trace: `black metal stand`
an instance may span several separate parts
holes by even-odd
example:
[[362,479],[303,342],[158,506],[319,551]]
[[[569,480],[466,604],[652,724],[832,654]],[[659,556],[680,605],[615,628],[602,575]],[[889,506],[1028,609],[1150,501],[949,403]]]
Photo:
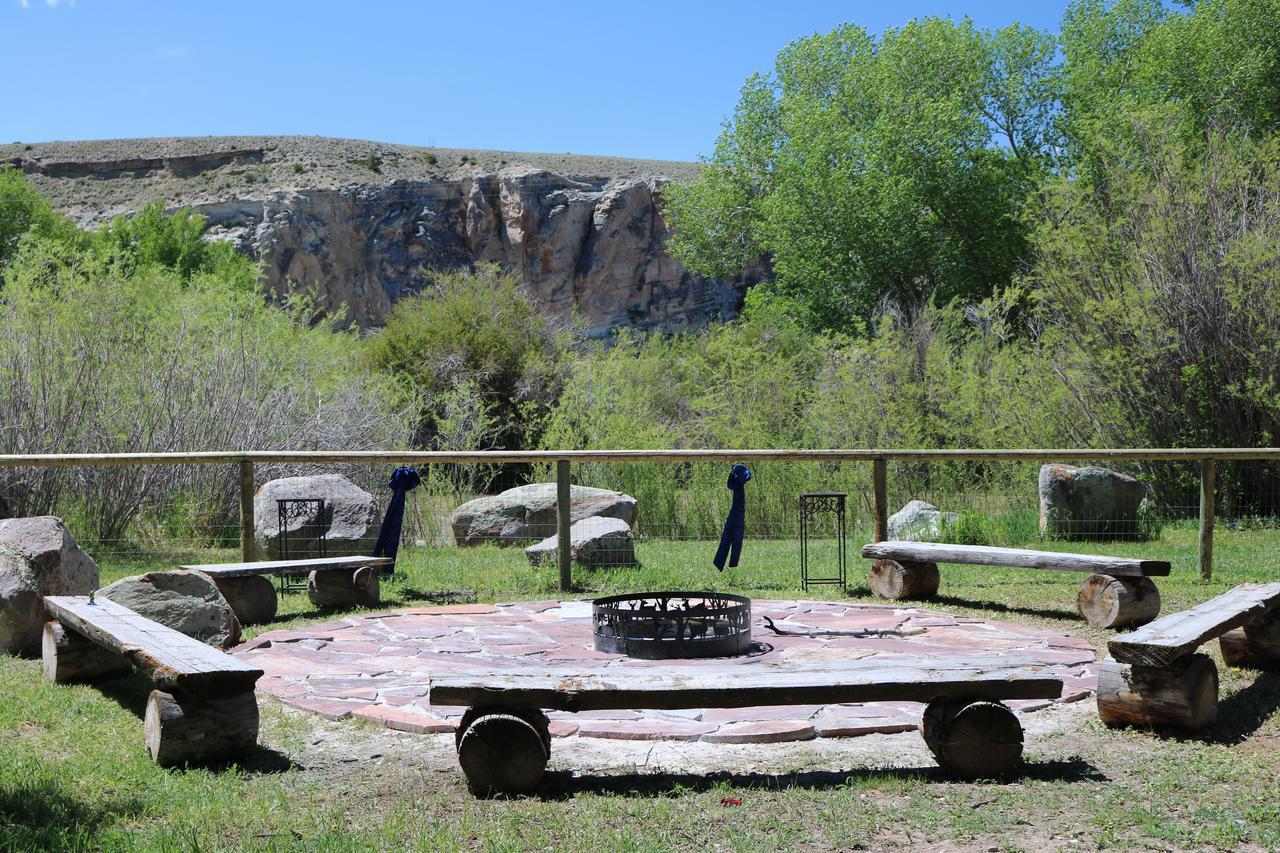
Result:
[[[843,591],[847,587],[846,546],[846,493],[802,493],[799,497],[802,588],[807,591],[811,585],[827,585],[838,584]],[[821,514],[830,514],[834,516],[837,547],[837,575],[827,577],[811,575],[809,561],[809,540],[814,520]]]
[[[314,538],[316,553],[311,556],[304,551],[303,556],[326,557],[326,527],[325,520],[326,504],[324,499],[312,499],[303,498],[299,499],[277,499],[279,556],[280,561],[293,559],[289,549],[290,537],[290,522],[299,519],[314,519],[317,533]],[[294,574],[281,573],[279,577],[280,594],[307,590],[306,574]],[[305,521],[302,530],[306,529]]]

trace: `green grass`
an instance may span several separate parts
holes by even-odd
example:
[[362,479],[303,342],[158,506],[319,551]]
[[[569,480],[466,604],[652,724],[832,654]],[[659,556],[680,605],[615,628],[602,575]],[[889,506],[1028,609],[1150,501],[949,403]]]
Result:
[[[274,700],[263,699],[263,746],[243,766],[213,770],[161,770],[146,758],[138,714],[148,686],[131,677],[96,686],[56,686],[42,681],[36,660],[0,659],[0,849],[582,849],[807,849],[911,847],[1265,849],[1280,848],[1280,682],[1256,673],[1222,668],[1221,718],[1200,736],[1181,738],[1134,730],[1111,731],[1091,721],[1083,733],[1047,735],[1030,742],[1027,773],[1007,784],[951,782],[927,768],[886,771],[853,767],[838,774],[782,765],[776,773],[663,776],[555,776],[540,799],[478,801],[466,794],[459,772],[412,762],[355,762],[339,773],[322,762],[292,763],[309,748]],[[636,548],[643,567],[574,575],[581,596],[647,588],[716,588],[763,597],[800,598],[797,543],[748,540],[741,567],[720,574],[710,564],[715,542],[642,542]],[[382,594],[387,607],[422,603],[434,594],[467,591],[483,602],[557,596],[555,567],[529,568],[519,548],[409,549]],[[1138,543],[1053,543],[1042,547],[1171,559],[1174,575],[1158,581],[1166,613],[1189,606],[1244,581],[1273,579],[1279,574],[1280,530],[1218,531],[1214,581],[1198,580],[1194,526],[1167,526],[1158,540]],[[936,609],[1011,620],[1081,634],[1101,648],[1111,632],[1089,629],[1073,611],[1080,576],[1062,573],[945,566]],[[98,555],[105,580],[194,560],[234,560],[231,550],[196,550]],[[304,595],[285,596],[274,628],[333,618],[310,607]],[[850,558],[850,593],[819,587],[805,597],[868,601],[864,560]],[[813,555],[818,567],[832,556],[828,542]],[[742,806],[721,806],[727,796],[743,798]],[[340,723],[339,730],[357,732],[360,723]]]

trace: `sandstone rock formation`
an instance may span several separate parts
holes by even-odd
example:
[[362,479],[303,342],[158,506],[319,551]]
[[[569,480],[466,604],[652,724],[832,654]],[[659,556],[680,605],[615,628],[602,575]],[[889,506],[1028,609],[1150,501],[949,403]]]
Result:
[[86,595],[98,587],[99,567],[77,544],[60,519],[50,516],[0,520],[0,653],[32,653],[39,649],[43,627],[48,618],[42,600],[44,595]]
[[98,591],[95,595],[126,607],[143,616],[213,646],[227,648],[239,641],[241,626],[231,607],[212,580],[203,573],[181,571],[155,572],[121,579]]
[[1146,494],[1146,487],[1133,477],[1101,467],[1080,467],[1058,464],[1042,466],[1039,473],[1040,527],[1042,535],[1064,538],[1091,539],[1138,535],[1139,531],[1138,510]]
[[[555,483],[535,483],[507,490],[497,495],[481,497],[459,506],[451,516],[451,525],[457,545],[472,545],[487,542],[506,544],[518,540],[542,539],[555,534],[557,527],[557,487]],[[636,498],[618,492],[574,485],[570,488],[571,524],[595,516],[620,519],[629,525],[634,523],[636,512]]]
[[[583,566],[592,567],[634,565],[636,561],[632,532],[629,524],[621,519],[595,516],[576,521],[570,528],[570,551],[573,559]],[[532,566],[556,562],[559,544],[558,535],[553,535],[524,550]]]
[[953,524],[957,519],[957,514],[952,512],[943,512],[930,503],[920,500],[912,500],[887,519],[887,531],[889,539],[903,541],[935,541],[941,537],[944,524]]
[[323,534],[325,556],[371,555],[376,543],[379,526],[378,508],[374,496],[340,475],[328,474],[282,478],[270,481],[259,488],[254,498],[255,540],[260,559],[281,559],[283,554],[278,499],[323,499],[325,511],[322,517],[311,506],[293,505],[283,531],[288,538],[287,555],[291,559],[320,557],[318,539]]
[[265,284],[275,292],[306,291],[328,312],[344,307],[360,327],[382,326],[395,300],[428,284],[432,273],[489,261],[518,273],[528,294],[547,314],[567,318],[575,311],[591,335],[602,336],[619,326],[674,333],[737,315],[746,287],[763,277],[763,268],[750,269],[731,280],[710,280],[693,275],[666,252],[668,229],[662,214],[662,186],[697,173],[696,164],[501,152],[463,152],[342,140],[293,137],[122,140],[0,145],[0,164],[11,163],[21,169],[64,210],[91,226],[115,214],[132,212],[156,198],[197,208],[210,222],[209,238],[227,240],[263,263]]

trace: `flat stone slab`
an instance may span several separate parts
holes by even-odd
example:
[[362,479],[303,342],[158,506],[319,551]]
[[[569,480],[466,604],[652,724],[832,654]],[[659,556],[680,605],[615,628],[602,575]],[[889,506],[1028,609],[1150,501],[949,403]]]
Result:
[[[915,657],[940,658],[998,654],[1035,659],[1046,665],[1046,674],[1065,681],[1059,703],[1079,701],[1097,689],[1097,654],[1088,640],[1054,631],[892,605],[754,600],[753,648],[749,654],[727,659],[650,662],[594,651],[589,601],[547,601],[409,608],[381,613],[352,614],[324,624],[265,633],[230,652],[265,673],[256,686],[285,702],[334,719],[357,718],[404,731],[428,733],[454,730],[465,708],[429,705],[426,685],[432,673],[578,666],[585,672],[664,666],[737,665],[748,667],[761,663]],[[923,708],[919,703],[879,702],[875,703],[692,709],[680,712],[643,710],[551,714],[551,736],[737,743],[762,743],[904,731],[918,727]],[[907,636],[854,637],[819,633],[865,629],[911,631]],[[1030,713],[1055,703],[1038,701],[1009,704],[1019,713]],[[800,634],[777,635],[765,626],[766,615],[781,629]]]

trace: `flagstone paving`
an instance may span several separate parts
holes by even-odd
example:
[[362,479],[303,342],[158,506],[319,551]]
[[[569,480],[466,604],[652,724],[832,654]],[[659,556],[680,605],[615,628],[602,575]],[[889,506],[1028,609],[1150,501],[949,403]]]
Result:
[[[663,666],[700,666],[704,661],[642,661],[593,650],[590,601],[544,601],[501,604],[419,607],[387,612],[349,615],[332,622],[304,628],[266,632],[232,653],[266,672],[257,686],[284,702],[333,719],[356,717],[403,731],[425,733],[453,731],[465,708],[429,704],[428,679],[432,672],[467,670],[518,670],[580,665],[582,672]],[[890,605],[754,600],[753,649],[748,655],[713,662],[748,667],[764,662],[822,662],[865,658],[946,657],[999,653],[1037,660],[1065,682],[1059,704],[1084,699],[1097,688],[1096,652],[1088,641],[1064,633]],[[698,740],[725,743],[758,743],[905,731],[918,727],[923,705],[906,702],[867,703],[666,711],[551,712],[551,735],[639,740]],[[765,627],[764,616],[786,631],[877,629],[923,632],[902,636],[781,636]],[[1055,704],[1047,699],[1008,702],[1016,710],[1025,714]]]

